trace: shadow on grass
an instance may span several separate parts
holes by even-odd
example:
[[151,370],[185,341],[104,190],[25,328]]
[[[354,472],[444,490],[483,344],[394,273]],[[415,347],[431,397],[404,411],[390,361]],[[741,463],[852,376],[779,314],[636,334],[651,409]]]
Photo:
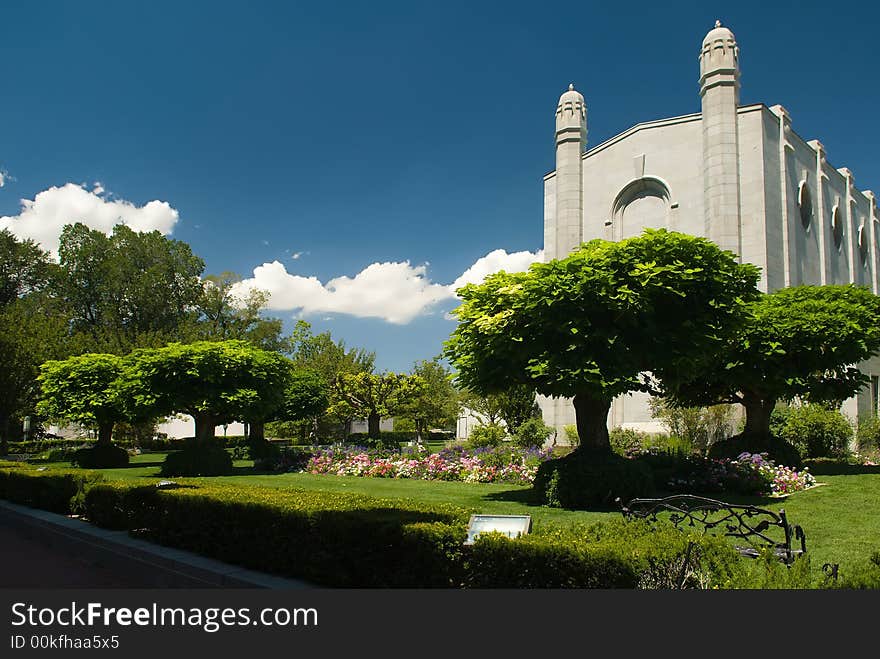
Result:
[[[738,505],[750,505],[765,508],[773,509],[778,506],[783,508],[786,498],[780,497],[774,497],[712,492],[714,493],[693,493],[694,495]],[[488,493],[482,498],[491,501],[513,502],[532,507],[547,507],[538,498],[535,492],[530,489],[519,489]],[[580,510],[594,512],[619,512],[620,508],[615,505],[607,506],[592,506],[588,508],[557,508],[561,510]],[[662,498],[676,494],[672,492],[658,492],[646,498]]]
[[816,476],[825,475],[852,475],[875,474],[880,474],[880,465],[859,465],[833,461],[807,461],[804,463],[808,466],[811,473]]
[[548,506],[540,500],[535,492],[531,489],[520,489],[488,493],[482,497],[484,500],[516,503],[530,507],[542,508],[556,510],[598,512],[620,512],[620,510],[616,505],[602,506],[593,506],[586,508],[576,508],[554,507]]

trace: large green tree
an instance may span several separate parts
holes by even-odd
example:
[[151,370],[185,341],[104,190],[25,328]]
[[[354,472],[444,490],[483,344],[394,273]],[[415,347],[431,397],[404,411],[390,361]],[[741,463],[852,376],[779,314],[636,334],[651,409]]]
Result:
[[265,425],[267,421],[293,422],[315,417],[323,413],[329,407],[329,394],[328,389],[322,378],[315,372],[304,369],[297,369],[292,362],[288,364],[291,371],[283,398],[276,409],[268,411],[263,418],[250,418],[249,441],[253,443],[265,441]]
[[54,282],[55,295],[66,302],[71,316],[71,330],[76,335],[80,350],[126,354],[134,347],[159,346],[173,340],[187,340],[192,337],[198,313],[197,306],[204,291],[200,278],[205,265],[184,242],[167,238],[156,231],[145,233],[137,232],[124,225],[117,225],[110,236],[77,223],[65,226],[60,237],[58,274]]
[[0,233],[0,309],[20,298],[44,289],[54,270],[54,265],[51,261],[47,252],[41,249],[38,244],[31,240],[19,240],[5,228]]
[[347,437],[352,417],[345,415],[351,412],[351,408],[337,405],[336,390],[333,384],[341,374],[370,373],[374,370],[375,353],[361,348],[349,348],[343,340],[333,340],[330,331],[314,334],[309,323],[299,320],[296,325],[289,340],[292,346],[292,359],[297,367],[317,373],[327,387],[330,397],[330,406],[325,413],[314,415],[303,425],[301,435],[304,439],[308,433],[319,437],[323,433],[333,432],[334,427],[342,426],[342,435]]
[[148,418],[184,412],[194,418],[196,438],[202,442],[211,439],[218,424],[234,420],[266,419],[282,405],[291,375],[290,360],[275,352],[262,350],[240,339],[216,342],[202,341],[189,344],[174,343],[159,349],[137,349],[126,360],[123,395],[132,416]]
[[251,289],[246,293],[237,295],[235,286],[242,278],[233,272],[224,272],[219,275],[207,275],[203,281],[203,290],[198,304],[199,318],[196,331],[201,340],[216,340],[238,339],[245,340],[263,349],[288,353],[291,349],[290,340],[282,337],[283,324],[281,319],[264,317],[264,313],[269,297],[268,292],[257,289]]
[[489,275],[481,285],[470,284],[457,291],[463,302],[454,312],[460,322],[445,345],[445,353],[457,370],[461,385],[484,394],[524,383],[543,395],[573,397],[580,443],[577,451],[611,453],[606,419],[614,397],[632,391],[650,391],[649,373],[662,374],[671,384],[692,374],[722,345],[727,332],[734,330],[744,302],[755,298],[759,270],[753,265],[737,263],[736,257],[707,240],[665,230],[648,229],[640,236],[616,242],[593,239],[565,258],[532,265],[527,273]]
[[39,394],[38,377],[40,364],[44,361],[65,356],[67,348],[65,341],[67,323],[63,310],[57,301],[46,293],[46,286],[56,267],[51,261],[48,254],[31,240],[20,240],[4,228],[0,233],[0,455],[8,453],[8,441],[21,439],[21,418],[33,413]]
[[668,387],[672,400],[680,404],[709,405],[720,403],[741,403],[746,414],[744,434],[756,438],[770,439],[770,415],[778,400],[802,399],[839,405],[845,398],[855,395],[870,379],[856,365],[880,352],[880,298],[866,288],[850,285],[827,285],[785,288],[763,296],[749,305],[745,325],[722,346],[712,361],[702,363],[705,368],[691,375],[690,379]]
[[87,426],[96,426],[98,431],[98,444],[107,445],[111,443],[114,424],[127,419],[120,393],[120,379],[123,368],[123,358],[113,354],[90,353],[59,360],[48,361],[41,366],[39,380],[41,391],[41,399],[38,405],[39,412],[47,417],[61,419]]
[[425,383],[420,393],[412,398],[402,411],[404,416],[413,420],[419,441],[430,428],[444,428],[454,425],[460,408],[459,394],[453,383],[452,373],[438,359],[418,361],[410,373],[420,378]]
[[510,433],[515,433],[519,426],[530,418],[539,417],[541,413],[536,401],[535,390],[528,385],[514,385],[506,389],[485,394],[467,391],[462,394],[462,405],[485,419],[486,423],[493,424],[503,421]]
[[67,352],[65,341],[67,325],[64,315],[52,299],[38,293],[16,299],[0,308],[0,456],[8,453],[8,442],[21,440],[21,418],[33,413],[39,397],[40,389],[38,381],[40,366],[45,361],[66,356]]
[[368,436],[372,439],[378,439],[380,435],[380,418],[390,417],[402,412],[425,390],[425,382],[418,376],[388,372],[379,374],[364,373],[345,373],[338,375],[333,385],[336,413],[343,417],[365,417],[368,423]]

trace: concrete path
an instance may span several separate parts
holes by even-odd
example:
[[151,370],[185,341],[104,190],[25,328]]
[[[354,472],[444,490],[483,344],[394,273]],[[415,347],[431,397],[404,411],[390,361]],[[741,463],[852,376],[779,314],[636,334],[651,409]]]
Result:
[[269,588],[276,589],[309,588],[310,584],[245,569],[176,549],[164,547],[129,536],[126,532],[101,529],[81,520],[0,501],[0,588]]

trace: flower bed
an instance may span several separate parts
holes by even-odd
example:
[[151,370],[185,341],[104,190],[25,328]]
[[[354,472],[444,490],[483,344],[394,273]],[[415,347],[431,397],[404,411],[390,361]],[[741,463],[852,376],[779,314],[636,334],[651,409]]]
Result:
[[808,467],[799,472],[793,468],[776,464],[767,458],[767,453],[754,454],[743,452],[735,459],[710,459],[693,456],[686,459],[667,482],[669,488],[677,492],[694,492],[733,491],[741,493],[769,496],[781,496],[806,489],[816,484],[815,478],[809,471]]
[[357,447],[344,447],[323,450],[312,456],[304,470],[308,473],[355,476],[490,483],[504,483],[528,485],[533,481],[539,464],[550,457],[550,450],[541,451],[511,447],[484,448],[467,450],[461,447],[447,448],[433,454],[417,447],[400,453]]

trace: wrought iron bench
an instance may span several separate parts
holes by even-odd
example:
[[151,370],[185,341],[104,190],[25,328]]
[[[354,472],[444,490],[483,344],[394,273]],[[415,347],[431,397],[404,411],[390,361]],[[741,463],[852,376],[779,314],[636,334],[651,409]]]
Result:
[[[776,512],[750,505],[739,505],[693,495],[681,494],[658,499],[636,498],[624,505],[620,499],[616,500],[625,519],[645,519],[656,523],[659,513],[668,513],[668,521],[678,528],[685,526],[699,528],[703,533],[719,531],[726,536],[741,540],[746,544],[736,544],[735,549],[740,555],[751,558],[758,557],[763,549],[772,551],[778,559],[787,565],[791,565],[798,557],[806,552],[806,543],[804,531],[799,525],[791,525],[783,509]],[[793,546],[798,541],[800,546]]]

